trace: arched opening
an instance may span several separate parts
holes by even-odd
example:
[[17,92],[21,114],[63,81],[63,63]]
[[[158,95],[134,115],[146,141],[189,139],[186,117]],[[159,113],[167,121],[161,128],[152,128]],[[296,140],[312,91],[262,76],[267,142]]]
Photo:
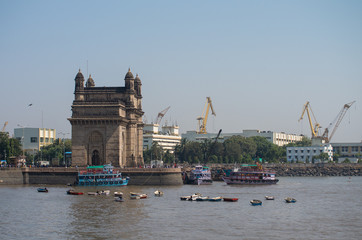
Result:
[[100,159],[99,152],[98,150],[94,150],[92,154],[92,165],[101,165],[101,161]]

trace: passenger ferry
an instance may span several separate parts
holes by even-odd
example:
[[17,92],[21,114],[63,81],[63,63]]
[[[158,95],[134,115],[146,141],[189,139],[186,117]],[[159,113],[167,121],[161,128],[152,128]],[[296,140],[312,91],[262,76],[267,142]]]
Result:
[[121,173],[118,171],[114,170],[110,163],[106,165],[96,166],[91,166],[87,167],[87,170],[78,172],[78,177],[76,185],[81,186],[122,186],[127,185],[129,181],[129,177],[123,178]]
[[208,185],[212,184],[213,180],[212,182],[211,172],[208,167],[198,165],[194,168],[196,169],[191,170],[190,176],[186,181],[187,184],[206,185]]
[[226,184],[231,185],[256,185],[271,184],[275,184],[279,181],[276,177],[276,176],[275,172],[269,171],[265,169],[263,169],[261,165],[257,164],[258,165],[244,165],[243,164],[241,168],[235,168],[232,172],[231,171],[229,176],[224,176],[223,179]]

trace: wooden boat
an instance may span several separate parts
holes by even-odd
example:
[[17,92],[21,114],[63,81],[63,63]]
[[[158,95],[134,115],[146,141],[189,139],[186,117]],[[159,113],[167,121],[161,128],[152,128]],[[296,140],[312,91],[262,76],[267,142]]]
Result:
[[229,202],[234,202],[238,201],[238,198],[225,198],[224,196],[223,200]]
[[46,192],[47,194],[48,190],[47,188],[38,188],[37,191],[40,192]]
[[223,199],[220,195],[219,197],[209,198],[208,201],[217,202],[222,200]]
[[99,195],[109,195],[110,194],[110,190],[100,190],[102,191],[97,191]]
[[159,190],[156,190],[154,193],[155,196],[159,197],[163,196],[163,192]]
[[118,202],[124,202],[124,200],[122,196],[118,197],[115,197],[115,201]]
[[96,192],[89,192],[86,194],[94,196],[96,195],[100,195]]
[[82,195],[85,193],[81,192],[77,192],[74,190],[71,189],[67,191],[67,194],[72,195]]
[[288,203],[295,203],[296,201],[296,199],[290,197],[286,197],[288,198],[285,198],[285,201]]
[[201,196],[201,194],[199,193],[195,193],[195,194],[187,196],[181,196],[180,199],[183,200],[188,201],[192,201],[194,199],[195,201],[197,197]]
[[132,196],[137,196],[141,199],[144,199],[148,197],[147,194],[140,193],[136,193],[132,192],[130,193],[132,198]]
[[207,197],[198,196],[200,197],[196,197],[195,200],[196,201],[208,201],[209,199],[208,195]]
[[260,205],[262,205],[262,201],[261,200],[257,200],[255,199],[250,201],[251,205],[255,206]]
[[114,192],[114,196],[118,197],[122,197],[123,195],[123,193],[121,192]]
[[130,195],[130,199],[140,199],[140,196],[136,195]]
[[274,196],[265,196],[265,199],[268,200],[274,200]]

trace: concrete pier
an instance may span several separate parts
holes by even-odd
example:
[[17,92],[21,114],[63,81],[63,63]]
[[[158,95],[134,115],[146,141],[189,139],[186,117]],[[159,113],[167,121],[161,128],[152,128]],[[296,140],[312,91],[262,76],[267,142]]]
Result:
[[[47,184],[51,185],[64,184],[72,184],[76,181],[78,170],[84,170],[87,168],[66,168],[58,167],[54,168],[50,167],[44,168],[20,168],[0,169],[0,185],[8,185],[31,184]],[[125,168],[123,169],[114,169],[123,173],[121,175],[130,177],[129,185],[182,185],[181,168]]]

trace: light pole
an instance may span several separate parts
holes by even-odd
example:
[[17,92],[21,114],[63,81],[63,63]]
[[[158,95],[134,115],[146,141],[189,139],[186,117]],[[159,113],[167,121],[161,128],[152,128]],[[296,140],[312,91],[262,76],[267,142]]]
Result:
[[23,157],[22,155],[23,160],[22,158],[23,162],[25,160],[24,145],[25,140],[24,135],[24,126],[23,126],[19,124],[16,125],[22,128],[22,139],[21,137],[22,141],[21,139],[22,145],[22,153]]

